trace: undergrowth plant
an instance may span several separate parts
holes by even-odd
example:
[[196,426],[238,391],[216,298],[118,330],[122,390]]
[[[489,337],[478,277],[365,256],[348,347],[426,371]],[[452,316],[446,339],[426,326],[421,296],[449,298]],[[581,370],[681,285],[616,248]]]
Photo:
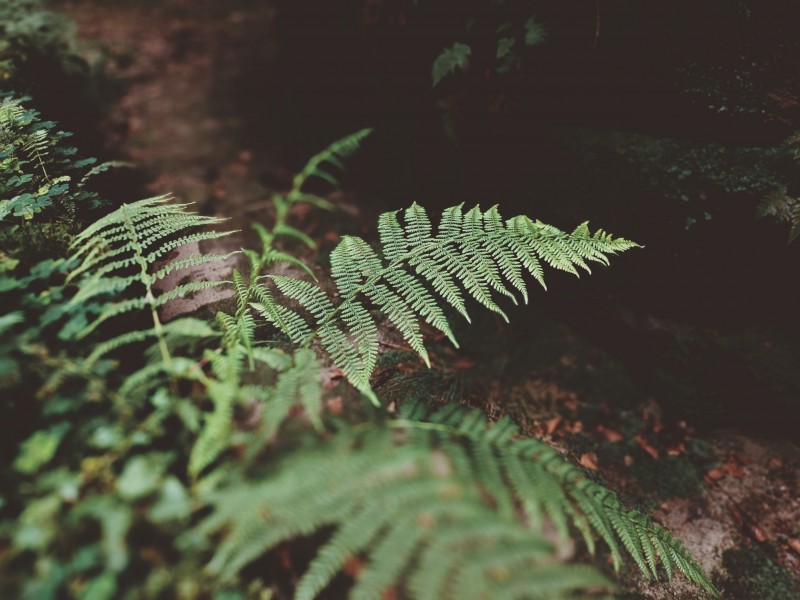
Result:
[[[288,593],[302,599],[345,592],[355,598],[596,598],[613,587],[596,566],[566,564],[567,540],[578,535],[592,554],[600,539],[617,567],[627,557],[648,577],[682,575],[714,594],[713,585],[681,544],[646,516],[623,506],[612,492],[594,482],[542,441],[521,438],[510,420],[489,423],[485,415],[453,405],[434,410],[409,398],[398,415],[384,407],[370,379],[379,353],[378,329],[392,325],[425,361],[424,323],[455,341],[447,319],[451,310],[468,318],[474,303],[504,316],[501,299],[528,301],[527,272],[543,285],[545,265],[574,273],[636,244],[581,225],[569,234],[521,215],[504,221],[498,210],[447,208],[435,229],[422,206],[380,216],[380,249],[357,237],[344,237],[331,255],[331,278],[336,291],[307,279],[328,278],[298,261],[282,242],[314,243],[291,225],[291,208],[300,201],[331,209],[326,201],[308,191],[311,178],[336,186],[345,160],[368,134],[367,129],[332,145],[309,162],[287,193],[276,195],[273,224],[257,227],[263,248],[243,251],[248,269],[231,271],[236,303],[231,315],[221,310],[213,321],[192,317],[163,322],[159,309],[170,300],[222,282],[191,279],[159,294],[154,284],[173,271],[233,258],[229,253],[170,258],[173,249],[226,236],[216,218],[201,216],[163,196],[123,205],[70,234],[70,252],[47,272],[58,283],[34,290],[37,297],[59,291],[36,315],[49,314],[35,367],[3,380],[9,394],[28,399],[20,444],[8,450],[13,468],[2,472],[2,595],[29,598],[211,597],[260,598]],[[316,540],[309,565],[288,588],[261,569],[285,545],[310,536]],[[337,414],[328,411],[322,371],[342,370],[350,384],[373,401]],[[19,308],[1,318],[0,329],[24,337],[31,320],[21,299]],[[35,274],[13,270],[15,285],[31,295]],[[269,273],[278,261],[290,264],[282,276]],[[4,418],[18,419],[23,409],[16,405]]]
[[26,106],[29,99],[0,94],[0,212],[0,248],[4,253],[24,255],[29,262],[44,250],[62,257],[65,244],[76,231],[79,211],[85,217],[102,204],[101,198],[87,189],[87,182],[93,176],[120,163],[105,163],[95,166],[96,158],[76,158],[77,150],[64,142],[70,134],[56,130],[55,122],[42,120],[38,112]]

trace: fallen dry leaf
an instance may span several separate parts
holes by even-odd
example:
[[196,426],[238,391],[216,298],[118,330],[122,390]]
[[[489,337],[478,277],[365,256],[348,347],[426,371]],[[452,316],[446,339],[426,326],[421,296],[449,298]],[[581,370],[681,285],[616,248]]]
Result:
[[725,471],[727,473],[734,477],[739,478],[743,476],[744,472],[741,466],[740,460],[735,457],[730,457],[726,463],[722,467]]
[[757,525],[754,524],[749,527],[751,533],[752,533],[753,537],[757,542],[762,543],[767,540],[767,536],[763,530]]
[[606,441],[614,443],[623,441],[623,437],[620,433],[615,430],[599,425],[596,430],[604,437]]
[[659,459],[659,451],[654,447],[641,435],[637,435],[635,439],[641,448],[650,456],[655,459]]
[[686,449],[684,443],[680,442],[678,445],[671,447],[667,449],[667,455],[673,457],[678,456],[684,453]]
[[712,481],[717,481],[725,477],[727,473],[724,469],[718,467],[713,469],[712,469],[706,473],[706,478]]
[[597,470],[598,466],[597,457],[595,453],[591,452],[583,454],[580,458],[579,463],[585,468],[593,470]]
[[787,543],[792,550],[797,553],[800,554],[800,539],[796,538],[790,538],[787,542]]
[[562,418],[560,416],[556,416],[548,421],[546,427],[546,431],[548,435],[552,435],[556,430],[562,422]]
[[474,361],[468,358],[464,357],[458,357],[451,360],[450,363],[454,368],[458,369],[469,370],[473,369],[477,365]]

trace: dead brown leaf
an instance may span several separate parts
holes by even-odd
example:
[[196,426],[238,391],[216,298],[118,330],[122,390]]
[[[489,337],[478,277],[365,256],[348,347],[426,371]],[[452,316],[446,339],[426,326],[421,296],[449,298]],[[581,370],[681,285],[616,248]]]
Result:
[[796,538],[790,538],[787,542],[788,546],[795,552],[800,555],[800,539]]
[[593,452],[582,454],[578,462],[584,467],[591,470],[598,470],[598,462],[597,455]]
[[464,357],[458,357],[450,361],[450,363],[455,369],[469,370],[473,369],[476,365],[474,361],[468,358]]
[[637,435],[635,439],[641,448],[650,456],[655,459],[659,459],[659,451],[654,447],[641,435]]
[[558,428],[562,421],[562,419],[560,416],[556,416],[548,421],[546,427],[546,431],[548,435],[552,435]]
[[666,452],[668,456],[674,457],[683,454],[686,450],[684,443],[681,442],[675,446],[668,448]]
[[768,539],[766,534],[761,527],[753,523],[749,528],[751,533],[753,537],[757,542],[762,543]]
[[623,441],[624,437],[620,433],[615,430],[599,425],[596,430],[604,437],[606,441],[614,443]]

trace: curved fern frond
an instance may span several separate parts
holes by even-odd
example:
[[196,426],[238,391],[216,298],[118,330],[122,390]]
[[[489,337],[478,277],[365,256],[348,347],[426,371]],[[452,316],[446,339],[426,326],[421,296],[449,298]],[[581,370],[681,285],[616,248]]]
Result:
[[340,171],[345,171],[345,166],[343,161],[357,151],[364,139],[372,132],[372,128],[366,128],[349,135],[333,143],[310,159],[304,168],[294,177],[292,189],[286,198],[290,201],[303,201],[327,208],[331,205],[315,195],[302,193],[302,189],[308,180],[315,177],[324,180],[337,189],[341,185],[336,174]]
[[519,295],[526,304],[529,298],[523,273],[527,271],[544,287],[543,264],[578,275],[578,268],[590,272],[589,262],[608,264],[608,257],[636,246],[633,242],[612,236],[601,230],[591,233],[586,222],[569,233],[521,215],[504,221],[495,206],[482,213],[478,206],[465,212],[461,206],[445,209],[435,233],[425,209],[415,203],[404,212],[404,224],[398,220],[398,211],[383,214],[378,222],[382,252],[377,252],[359,237],[345,236],[331,254],[332,273],[340,301],[335,305],[320,288],[307,282],[280,277],[271,278],[277,289],[303,307],[307,315],[278,306],[266,290],[262,293],[270,301],[253,303],[257,311],[297,343],[308,347],[316,338],[355,387],[366,390],[379,353],[375,321],[367,309],[374,306],[399,331],[411,348],[430,364],[420,328],[420,320],[425,322],[456,342],[441,305],[448,304],[469,320],[465,299],[469,297],[505,318],[505,314],[495,300],[497,293],[516,302]]
[[658,577],[658,563],[662,565],[669,581],[677,569],[690,580],[715,594],[714,586],[702,568],[685,548],[664,528],[639,511],[626,508],[612,491],[586,477],[582,471],[568,462],[553,448],[536,438],[514,440],[518,428],[506,417],[488,426],[483,414],[459,405],[450,405],[432,414],[420,404],[405,410],[407,417],[390,422],[391,427],[407,431],[420,439],[420,443],[431,443],[431,438],[450,454],[458,451],[450,448],[454,435],[458,444],[466,444],[470,457],[466,460],[453,463],[465,470],[465,475],[476,472],[486,488],[492,490],[499,510],[513,511],[519,506],[530,523],[541,525],[545,516],[554,524],[565,540],[569,522],[580,531],[591,553],[595,552],[594,538],[599,538],[609,547],[616,569],[621,564],[623,550],[632,558],[645,576]]
[[170,357],[165,338],[166,332],[158,316],[158,308],[171,300],[211,287],[227,283],[223,281],[193,281],[179,285],[161,294],[155,294],[154,284],[173,272],[213,262],[222,262],[237,253],[202,255],[198,254],[159,265],[159,260],[171,251],[184,245],[222,237],[231,232],[203,231],[188,233],[189,230],[218,224],[224,220],[189,212],[186,204],[172,204],[169,196],[160,196],[127,204],[96,221],[76,236],[70,247],[73,253],[69,260],[78,263],[68,276],[68,281],[77,279],[81,282],[78,291],[71,301],[72,305],[100,297],[105,299],[96,318],[77,334],[78,338],[85,337],[105,321],[138,310],[149,308],[154,326],[147,330],[129,331],[97,346],[89,358],[90,365],[109,352],[122,346],[152,338],[157,338],[164,361],[168,362]]
[[[536,597],[548,600],[582,597],[581,591],[608,588],[609,582],[595,570],[584,566],[554,565],[553,548],[536,532],[514,516],[497,513],[490,496],[477,479],[461,475],[448,453],[427,445],[398,440],[387,428],[378,428],[361,435],[338,434],[331,442],[292,455],[273,476],[261,481],[216,491],[207,497],[214,510],[199,527],[207,535],[223,528],[227,530],[208,568],[226,580],[278,543],[333,526],[336,531],[315,557],[298,584],[294,597],[300,600],[317,598],[351,557],[362,555],[366,560],[350,595],[356,599],[378,598],[394,588],[404,596],[417,599]],[[458,595],[469,587],[468,595]]]
[[389,588],[401,589],[404,596],[420,599],[465,598],[572,598],[577,591],[607,583],[592,569],[555,563],[552,547],[542,539],[544,519],[563,524],[565,537],[570,524],[582,530],[593,540],[596,535],[608,545],[618,565],[624,550],[647,576],[657,577],[659,561],[670,580],[676,570],[714,595],[716,591],[704,571],[676,539],[642,513],[625,508],[612,492],[593,482],[542,441],[515,439],[517,428],[507,418],[490,425],[483,414],[453,405],[433,413],[418,405],[399,418],[361,432],[340,432],[332,441],[290,456],[274,475],[244,487],[220,490],[207,497],[214,510],[200,527],[206,533],[227,529],[209,568],[227,579],[281,542],[334,526],[335,532],[321,548],[298,584],[295,597],[307,600],[318,596],[352,556],[363,556],[366,561],[355,582],[351,597],[358,600],[381,597]]

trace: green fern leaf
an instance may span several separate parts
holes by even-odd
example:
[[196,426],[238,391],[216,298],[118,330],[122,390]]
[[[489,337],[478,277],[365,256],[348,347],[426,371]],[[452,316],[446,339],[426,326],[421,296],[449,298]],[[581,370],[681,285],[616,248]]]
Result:
[[[159,196],[124,205],[93,223],[76,236],[70,247],[74,250],[69,261],[78,263],[66,280],[76,280],[80,283],[78,291],[71,301],[71,306],[97,298],[104,298],[98,316],[77,334],[78,339],[87,336],[107,320],[149,307],[153,320],[153,326],[151,330],[131,331],[102,343],[94,349],[89,359],[89,365],[107,353],[128,344],[154,337],[158,340],[163,359],[168,362],[170,357],[165,337],[167,334],[158,317],[157,309],[173,299],[228,282],[221,281],[194,281],[179,285],[159,295],[155,293],[153,285],[157,281],[176,271],[214,262],[224,261],[237,253],[203,255],[198,253],[160,266],[156,263],[162,256],[183,245],[219,238],[230,233],[209,231],[186,233],[187,230],[219,224],[222,220],[189,212],[186,204],[172,204],[168,196]],[[183,335],[196,335],[196,322],[193,331],[184,330]]]
[[272,277],[277,291],[300,304],[304,310],[300,312],[281,306],[266,287],[261,293],[265,300],[254,305],[257,311],[297,343],[305,347],[318,340],[347,378],[358,388],[370,394],[369,379],[377,360],[377,324],[366,312],[370,307],[378,310],[403,336],[408,345],[430,364],[420,328],[420,319],[439,330],[456,343],[442,307],[446,302],[469,320],[464,297],[469,296],[481,305],[507,318],[494,296],[500,294],[517,303],[517,293],[525,303],[529,298],[523,274],[526,270],[544,286],[542,263],[578,275],[578,268],[589,271],[588,262],[608,263],[608,256],[637,246],[628,240],[612,237],[601,230],[592,234],[584,223],[569,233],[519,215],[504,222],[496,206],[483,213],[477,206],[464,213],[461,205],[443,211],[436,232],[424,208],[416,203],[403,212],[404,224],[397,219],[399,211],[383,214],[378,221],[382,252],[375,251],[361,237],[345,236],[331,254],[331,271],[340,301],[335,305],[320,288],[310,283],[283,277]]
[[472,52],[470,46],[462,43],[456,43],[450,48],[445,48],[439,55],[434,62],[432,71],[433,85],[435,86],[446,76],[459,70],[466,70],[469,65],[469,58]]
[[330,203],[314,195],[302,193],[302,189],[308,180],[315,177],[324,180],[337,189],[340,184],[330,167],[334,170],[343,171],[345,167],[342,161],[356,152],[365,138],[372,133],[371,127],[356,132],[331,144],[325,149],[310,159],[302,171],[295,176],[292,189],[286,198],[291,202],[304,201],[325,208],[330,208]]
[[352,555],[364,555],[367,561],[354,587],[352,598],[376,598],[391,587],[406,589],[410,598],[456,598],[453,592],[467,575],[477,578],[477,585],[488,591],[487,598],[509,589],[508,598],[518,594],[524,582],[527,595],[548,600],[565,597],[589,586],[608,586],[604,578],[590,568],[552,568],[553,550],[539,535],[517,519],[516,514],[497,512],[480,479],[455,471],[448,455],[415,437],[400,439],[381,426],[353,437],[342,431],[333,440],[291,455],[273,475],[261,481],[211,492],[208,499],[214,510],[200,525],[200,532],[210,534],[224,527],[227,532],[208,568],[227,579],[280,542],[332,526],[336,529],[328,542],[324,544],[299,582],[294,597],[303,600],[319,597]]

